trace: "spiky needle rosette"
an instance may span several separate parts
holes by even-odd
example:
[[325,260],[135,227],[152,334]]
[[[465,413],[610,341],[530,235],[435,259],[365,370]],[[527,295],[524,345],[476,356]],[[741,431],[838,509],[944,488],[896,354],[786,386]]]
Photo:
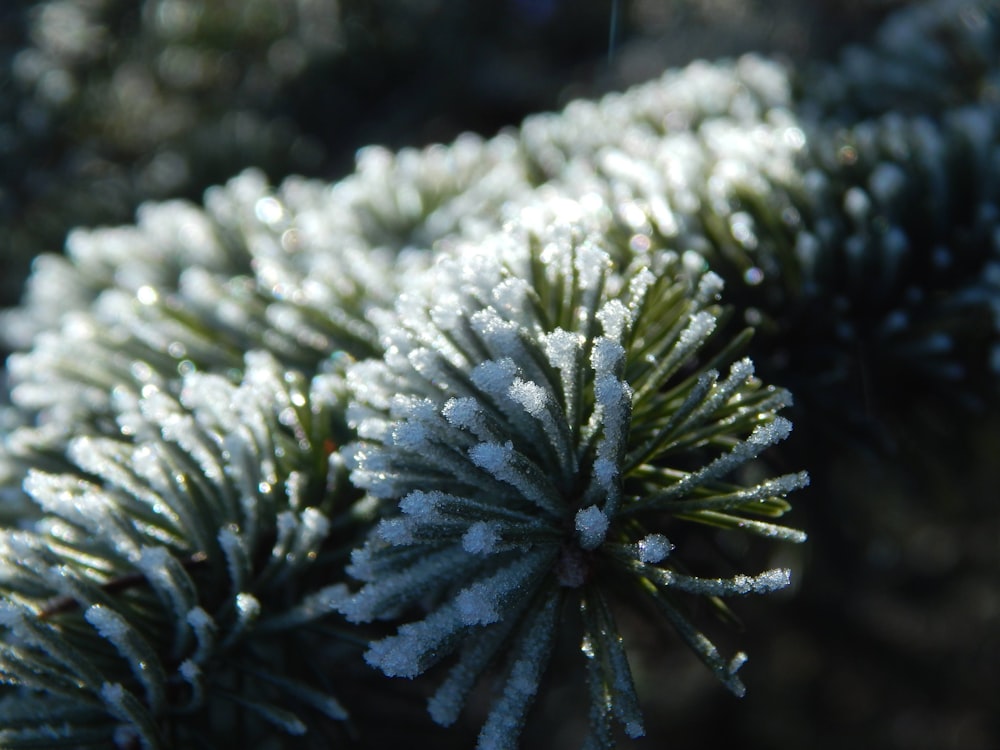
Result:
[[778,569],[727,578],[704,578],[684,573],[667,533],[681,520],[797,542],[805,535],[772,521],[790,508],[783,497],[808,482],[805,472],[741,484],[741,470],[765,449],[787,437],[792,425],[776,413],[791,400],[787,392],[760,383],[748,359],[734,359],[744,337],[718,345],[720,280],[695,257],[660,251],[617,269],[598,240],[568,226],[539,228],[524,221],[471,247],[455,247],[399,302],[387,334],[385,358],[356,364],[347,374],[353,402],[348,412],[360,439],[344,449],[353,483],[400,511],[383,519],[362,548],[355,550],[349,572],[365,584],[341,607],[349,620],[362,622],[410,615],[423,606],[425,615],[401,626],[396,634],[371,644],[366,659],[389,676],[414,677],[449,655],[459,655],[429,704],[432,717],[441,724],[454,723],[470,690],[492,664],[502,662],[504,686],[480,734],[480,748],[514,747],[568,608],[580,610],[591,699],[591,741],[598,747],[612,747],[614,719],[633,737],[644,733],[639,704],[608,593],[624,586],[647,598],[731,691],[745,692],[736,672],[745,657],[725,658],[685,615],[680,593],[711,597],[772,591],[788,584],[789,571]]
[[239,385],[219,375],[188,373],[178,398],[150,383],[138,393],[122,386],[114,396],[120,436],[79,436],[67,449],[76,470],[59,473],[31,471],[25,489],[45,512],[29,529],[0,531],[0,683],[0,746],[7,748],[103,748],[222,747],[252,731],[255,747],[285,746],[289,736],[299,736],[300,747],[329,747],[331,724],[346,717],[319,665],[338,658],[338,645],[325,632],[323,657],[315,656],[316,627],[347,591],[336,580],[342,565],[332,551],[337,528],[350,519],[352,493],[332,444],[343,422],[343,380],[332,373],[309,378],[283,367],[267,352],[250,352]]
[[[40,258],[21,307],[0,313],[0,339],[19,350],[8,359],[3,386],[11,403],[0,405],[0,422],[10,426],[0,437],[0,513],[31,515],[18,488],[29,468],[65,471],[67,443],[82,435],[118,436],[119,430],[112,407],[113,394],[122,388],[140,391],[148,385],[176,395],[184,373],[214,373],[239,381],[246,351],[269,351],[283,367],[309,376],[327,369],[331,356],[371,356],[380,351],[376,328],[365,319],[370,308],[392,305],[399,280],[418,256],[374,244],[379,226],[354,214],[367,192],[351,185],[362,179],[343,182],[337,195],[320,183],[292,177],[273,189],[260,172],[250,170],[207,192],[204,208],[178,201],[143,206],[134,226],[74,231],[65,255]],[[435,185],[435,176],[426,175],[425,183]]]

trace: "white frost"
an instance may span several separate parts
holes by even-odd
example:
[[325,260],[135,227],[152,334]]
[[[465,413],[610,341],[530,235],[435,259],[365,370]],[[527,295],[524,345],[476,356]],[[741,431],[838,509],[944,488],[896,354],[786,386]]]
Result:
[[462,541],[463,549],[472,554],[489,554],[494,552],[500,539],[498,524],[494,522],[481,521],[472,524],[463,536]]
[[543,414],[548,397],[546,389],[533,382],[527,381],[517,378],[510,387],[508,391],[510,398],[520,404],[529,415],[538,418]]
[[654,564],[658,563],[667,558],[674,546],[663,534],[650,534],[642,539],[637,543],[640,561],[645,563]]
[[581,547],[586,550],[594,550],[603,543],[609,526],[609,518],[596,506],[591,506],[577,512],[575,519],[575,526]]

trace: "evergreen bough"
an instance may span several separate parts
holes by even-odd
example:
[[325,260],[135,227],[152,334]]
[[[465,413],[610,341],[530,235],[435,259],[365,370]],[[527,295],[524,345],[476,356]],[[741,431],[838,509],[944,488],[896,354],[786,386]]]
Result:
[[776,414],[790,399],[782,390],[763,387],[747,358],[732,362],[734,345],[708,354],[719,316],[720,278],[711,272],[688,271],[675,253],[653,253],[617,270],[597,238],[547,220],[543,229],[528,225],[445,255],[424,282],[402,296],[388,334],[385,360],[359,363],[347,372],[353,399],[349,418],[362,440],[344,449],[353,482],[379,500],[397,502],[402,514],[383,518],[347,570],[366,584],[341,607],[349,621],[395,619],[418,605],[429,613],[370,646],[365,658],[390,676],[413,677],[456,650],[461,656],[429,703],[437,722],[452,724],[478,677],[497,659],[505,665],[503,688],[481,732],[479,748],[513,747],[566,615],[576,609],[583,622],[583,650],[588,666],[592,747],[613,748],[613,718],[634,738],[644,731],[626,655],[609,601],[622,586],[648,598],[724,684],[739,696],[745,691],[736,673],[745,655],[728,660],[688,620],[675,598],[679,592],[712,597],[770,591],[787,585],[789,571],[776,569],[752,576],[697,578],[673,563],[673,544],[662,533],[679,519],[799,542],[805,535],[767,520],[789,510],[783,496],[808,483],[804,472],[746,484],[737,478],[747,463],[787,436],[792,425]]
[[766,469],[790,431],[788,392],[764,382],[790,382],[804,397],[799,412],[815,431],[839,430],[866,410],[850,390],[852,352],[865,347],[888,383],[920,376],[973,404],[994,399],[998,310],[995,77],[996,6],[943,0],[896,16],[870,54],[897,62],[905,49],[921,50],[918,75],[936,79],[938,96],[923,98],[901,64],[865,85],[855,59],[796,77],[774,62],[700,63],[624,93],[527,120],[520,131],[394,154],[376,147],[362,152],[355,173],[329,186],[293,178],[274,190],[254,171],[206,193],[204,208],[181,202],[145,205],[135,226],[75,232],[65,258],[41,258],[21,309],[6,313],[8,398],[0,460],[9,526],[0,543],[2,606],[0,742],[4,747],[217,747],[240,735],[277,746],[299,734],[313,747],[332,746],[355,731],[336,696],[350,693],[363,621],[388,620],[397,632],[370,639],[365,659],[389,675],[415,677],[442,660],[450,663],[429,707],[436,722],[452,724],[479,678],[500,671],[500,688],[480,735],[480,747],[514,747],[550,656],[564,633],[579,633],[590,700],[588,746],[614,747],[618,730],[640,736],[644,722],[615,614],[624,603],[666,620],[730,690],[742,695],[741,654],[725,659],[691,617],[688,595],[706,597],[723,614],[722,596],[771,591],[787,585],[790,571],[686,563],[687,544],[712,528],[796,542],[805,535],[775,522],[808,476]]
[[343,417],[343,379],[335,374],[305,378],[263,353],[249,353],[241,383],[197,372],[182,377],[178,397],[147,383],[139,393],[119,385],[111,408],[119,426],[118,437],[75,436],[65,453],[76,471],[55,474],[32,469],[24,487],[45,515],[29,529],[8,529],[0,539],[5,599],[0,617],[4,632],[0,668],[4,681],[23,687],[3,697],[2,747],[218,746],[221,736],[253,736],[261,747],[271,746],[273,734],[301,735],[313,728],[312,744],[331,731],[317,726],[318,720],[339,721],[346,718],[329,675],[307,650],[289,649],[289,630],[300,649],[321,641],[328,656],[331,633],[311,632],[345,595],[330,542],[352,524],[346,476],[332,446]]

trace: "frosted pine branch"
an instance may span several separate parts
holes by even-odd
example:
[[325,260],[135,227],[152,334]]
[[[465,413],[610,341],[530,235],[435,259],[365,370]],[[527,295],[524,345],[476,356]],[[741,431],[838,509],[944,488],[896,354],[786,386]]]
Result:
[[[788,376],[813,427],[838,429],[870,413],[848,397],[858,350],[864,354],[873,393],[891,405],[897,384],[916,379],[965,404],[995,392],[1000,332],[995,95],[995,9],[973,0],[936,0],[893,17],[868,54],[857,50],[806,78],[753,55],[731,63],[699,63],[618,95],[529,118],[518,131],[394,154],[376,146],[361,151],[354,173],[329,186],[292,178],[273,190],[252,170],[207,193],[203,208],[180,202],[146,205],[132,227],[76,231],[63,257],[40,258],[23,306],[3,317],[3,337],[20,351],[8,363],[1,423],[0,489],[8,499],[25,489],[38,506],[0,536],[0,674],[20,687],[0,701],[0,744],[158,745],[160,733],[182,710],[192,731],[227,733],[200,720],[221,700],[234,700],[242,728],[297,735],[345,714],[333,698],[305,661],[339,654],[338,637],[300,659],[270,650],[267,643],[314,643],[335,608],[353,625],[381,619],[397,631],[370,645],[367,660],[388,674],[414,678],[438,663],[446,673],[428,708],[435,722],[453,724],[478,681],[496,674],[500,690],[479,739],[483,747],[514,746],[567,617],[583,622],[592,747],[613,747],[616,731],[638,737],[644,726],[615,612],[623,601],[643,597],[730,691],[742,695],[741,654],[725,657],[688,616],[691,599],[764,594],[788,585],[787,569],[740,571],[724,561],[689,563],[690,539],[700,534],[753,534],[770,541],[804,541],[804,533],[781,523],[791,493],[809,484],[805,471],[771,476],[766,465],[790,434],[789,392],[763,383]],[[330,540],[360,520],[371,526],[349,559]],[[224,695],[219,685],[233,674],[252,675],[247,693]],[[344,566],[357,581],[352,592],[338,579]]]
[[[277,726],[300,735],[326,720],[344,720],[344,710],[319,686],[309,686],[311,669],[286,662],[280,644],[291,630],[330,617],[346,592],[317,558],[331,542],[334,514],[349,514],[352,492],[342,490],[341,463],[331,456],[331,440],[343,419],[343,376],[322,374],[311,380],[281,369],[270,354],[248,353],[242,382],[236,386],[216,375],[192,374],[183,379],[180,401],[153,387],[118,401],[125,430],[119,437],[81,437],[72,442],[67,456],[77,465],[76,473],[31,473],[26,488],[44,512],[33,529],[0,533],[0,586],[3,596],[0,672],[6,681],[24,687],[23,700],[33,702],[36,715],[72,726],[71,737],[102,731],[105,745],[128,734],[147,748],[167,747],[167,737],[224,737],[228,727],[217,719],[217,705],[228,700],[225,685],[244,670],[284,670],[283,677],[262,681],[239,698],[244,708],[236,717],[241,726],[258,726],[263,737]],[[69,714],[59,696],[71,696],[89,709]],[[301,646],[309,638],[297,632],[295,642]]]
[[[463,698],[501,648],[509,652],[502,691],[480,736],[480,747],[513,747],[524,720],[527,697],[536,693],[543,653],[534,654],[531,670],[520,659],[557,637],[557,623],[568,601],[601,601],[617,579],[658,600],[669,589],[710,597],[769,592],[788,584],[788,571],[703,579],[676,571],[671,562],[684,556],[654,525],[667,517],[717,526],[721,507],[746,530],[800,541],[801,533],[754,526],[747,514],[784,512],[784,494],[806,483],[804,474],[729,491],[727,483],[768,447],[788,436],[791,423],[775,414],[788,397],[759,383],[748,360],[736,362],[727,380],[700,377],[699,366],[717,347],[719,277],[693,272],[677,255],[662,252],[654,274],[639,262],[620,270],[586,228],[569,223],[538,232],[530,222],[453,250],[414,285],[383,334],[394,345],[380,366],[359,365],[347,376],[354,398],[349,412],[362,439],[342,450],[356,483],[398,506],[355,554],[353,574],[365,583],[341,608],[351,620],[391,618],[417,605],[429,606],[427,617],[403,624],[397,634],[373,643],[366,658],[389,675],[414,677],[455,651],[463,653],[431,703],[432,716],[445,723],[453,722]],[[600,604],[600,632],[588,632],[594,698],[591,715],[596,730],[613,716],[633,736],[643,731],[624,648],[611,632],[611,610]],[[684,618],[681,632],[703,657],[715,648]],[[687,503],[724,493],[733,499],[708,511]],[[440,352],[437,367],[424,367],[429,351]],[[733,690],[742,691],[729,673],[718,673]],[[700,470],[680,470],[694,460],[703,462]],[[508,306],[513,288],[523,299]]]

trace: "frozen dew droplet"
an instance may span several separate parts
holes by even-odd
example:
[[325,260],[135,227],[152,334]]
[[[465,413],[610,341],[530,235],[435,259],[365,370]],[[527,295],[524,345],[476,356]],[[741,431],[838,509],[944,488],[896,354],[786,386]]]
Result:
[[611,300],[602,306],[598,312],[597,317],[603,328],[605,337],[619,342],[632,321],[631,313],[627,307],[619,300]]
[[525,381],[517,378],[509,389],[509,397],[523,407],[528,414],[535,417],[541,416],[545,408],[547,397],[546,389],[533,382]]
[[464,624],[471,625],[479,624],[483,625],[497,622],[500,618],[497,597],[494,591],[484,583],[476,583],[460,592],[456,600],[456,606],[460,619]]
[[788,437],[792,430],[792,424],[788,419],[781,417],[775,417],[773,421],[768,424],[764,424],[756,426],[747,440],[748,444],[759,446],[770,446],[782,441]]
[[680,343],[682,347],[688,347],[699,344],[715,329],[716,323],[716,317],[710,313],[705,311],[701,311],[691,317],[689,324],[682,332],[680,336]]
[[625,349],[616,341],[602,337],[595,342],[591,355],[591,364],[597,374],[613,374],[624,360],[625,356]]
[[469,452],[470,457],[476,465],[502,479],[506,478],[511,473],[510,464],[514,448],[511,440],[504,443],[481,443],[473,447]]
[[497,544],[500,540],[499,530],[496,523],[482,521],[472,524],[463,536],[462,541],[463,549],[472,554],[491,554],[495,549]]
[[586,550],[594,550],[603,543],[609,526],[609,518],[596,506],[591,506],[577,512],[575,519],[575,526],[581,547]]
[[637,545],[638,547],[640,561],[645,563],[654,564],[658,563],[667,558],[674,546],[663,534],[650,534],[639,541]]
[[696,297],[703,302],[718,301],[721,297],[724,286],[724,281],[719,275],[712,271],[709,271],[700,278]]
[[376,528],[376,533],[385,542],[393,546],[403,546],[411,544],[413,540],[411,526],[407,519],[403,518],[381,519]]

